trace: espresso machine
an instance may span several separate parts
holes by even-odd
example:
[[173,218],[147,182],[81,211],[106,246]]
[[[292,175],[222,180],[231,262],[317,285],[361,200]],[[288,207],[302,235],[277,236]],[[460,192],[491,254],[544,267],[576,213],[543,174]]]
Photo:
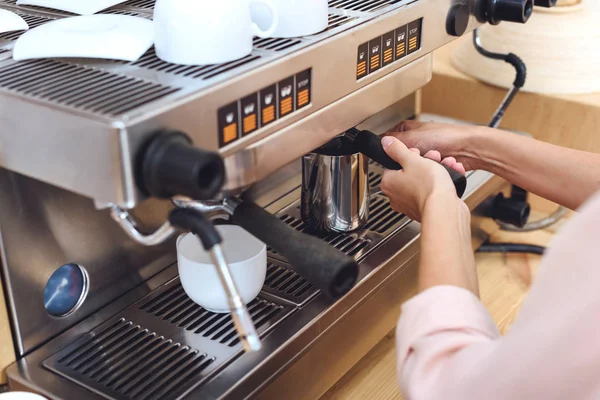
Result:
[[[400,303],[412,295],[418,256],[419,224],[394,211],[379,190],[383,168],[378,162],[367,161],[368,219],[346,232],[316,232],[301,215],[302,157],[355,127],[381,134],[401,120],[418,116],[418,90],[432,79],[432,51],[486,23],[525,22],[532,11],[533,0],[329,0],[329,28],[313,36],[284,39],[255,39],[252,55],[222,65],[182,66],[162,62],[152,50],[135,62],[48,59],[14,62],[10,51],[21,32],[0,34],[0,221],[2,253],[2,278],[16,361],[5,369],[9,390],[33,391],[53,399],[175,399],[310,398],[321,394],[395,325]],[[169,218],[174,208],[195,210],[211,220],[242,225],[268,244],[267,278],[261,294],[236,316],[208,312],[187,297],[178,279],[174,239],[177,230]],[[486,171],[469,172],[462,197],[472,210],[500,189],[504,182]],[[0,7],[21,15],[31,27],[70,15],[45,8],[18,6],[15,0],[0,0]],[[131,0],[104,12],[152,18],[154,0]],[[247,346],[246,327],[261,346]],[[477,217],[473,241],[484,240]],[[297,250],[308,242],[304,255]]]

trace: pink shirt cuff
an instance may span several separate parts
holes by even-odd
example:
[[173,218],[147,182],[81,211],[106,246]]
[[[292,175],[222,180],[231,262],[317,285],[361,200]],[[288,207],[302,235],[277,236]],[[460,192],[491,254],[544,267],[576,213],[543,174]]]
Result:
[[397,328],[397,354],[399,363],[404,364],[415,342],[420,339],[441,332],[470,332],[490,340],[500,338],[500,333],[489,313],[481,302],[471,291],[455,286],[436,286],[422,292],[403,304],[402,311]]

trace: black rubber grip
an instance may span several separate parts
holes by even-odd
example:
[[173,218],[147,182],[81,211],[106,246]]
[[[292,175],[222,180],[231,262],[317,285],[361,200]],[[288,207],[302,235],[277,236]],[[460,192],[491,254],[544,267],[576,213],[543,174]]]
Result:
[[182,230],[189,231],[199,237],[205,250],[209,251],[216,245],[221,243],[222,239],[212,223],[199,211],[188,208],[174,208],[169,215],[169,220],[170,224]]
[[334,299],[341,297],[353,288],[357,280],[358,274],[358,265],[354,259],[348,256],[321,239],[301,233],[255,204],[250,202],[243,202],[234,209],[233,221],[286,258],[293,269],[324,293]]
[[[394,170],[398,170],[402,169],[402,166],[387,155],[381,144],[381,138],[375,134],[369,131],[353,131],[354,141],[357,150],[364,154],[387,169]],[[455,186],[458,197],[462,197],[466,189],[467,182],[466,177],[449,167],[442,165],[448,172]]]

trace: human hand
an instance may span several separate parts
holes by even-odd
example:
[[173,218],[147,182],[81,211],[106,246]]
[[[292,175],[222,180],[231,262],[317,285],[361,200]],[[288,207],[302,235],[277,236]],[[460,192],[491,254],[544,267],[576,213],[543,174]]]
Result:
[[427,153],[433,150],[438,151],[443,158],[452,157],[463,165],[467,171],[471,170],[478,169],[478,160],[476,156],[476,152],[472,150],[473,139],[479,132],[483,128],[472,126],[462,126],[440,123],[407,120],[402,122],[385,135],[392,136],[402,141],[407,147],[419,149],[427,158]]
[[448,173],[439,163],[440,162],[464,175],[466,170],[463,165],[452,157],[442,158],[440,153],[434,150],[428,151],[422,158],[418,148],[409,148],[399,140],[391,136],[387,136],[382,139],[382,145],[389,156],[395,161],[402,165],[403,169],[398,171],[386,170],[383,175],[381,186],[382,193],[390,199],[391,206],[394,211],[403,213],[413,220],[421,221],[426,204],[430,197],[449,199],[455,199],[462,203],[456,195],[456,190]]

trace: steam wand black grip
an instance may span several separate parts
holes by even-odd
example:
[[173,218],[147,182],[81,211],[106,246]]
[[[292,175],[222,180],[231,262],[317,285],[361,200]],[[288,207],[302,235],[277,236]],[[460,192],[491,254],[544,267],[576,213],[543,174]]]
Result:
[[[391,170],[401,170],[402,166],[391,158],[385,151],[382,146],[380,137],[372,132],[364,130],[363,131],[353,130],[351,133],[356,149],[381,165],[385,168]],[[456,189],[457,196],[461,198],[466,189],[467,182],[466,177],[449,167],[442,165],[448,172]]]
[[211,221],[210,221],[200,212],[190,208],[174,208],[169,215],[169,221],[171,225],[185,231],[189,231],[198,237],[201,241],[205,250],[210,251],[214,246],[222,243],[222,238]]
[[331,298],[337,299],[345,294],[353,288],[358,276],[358,265],[354,259],[346,255],[321,239],[304,234],[296,230],[252,202],[243,202],[235,208],[233,215],[233,221],[286,258],[294,270]]

